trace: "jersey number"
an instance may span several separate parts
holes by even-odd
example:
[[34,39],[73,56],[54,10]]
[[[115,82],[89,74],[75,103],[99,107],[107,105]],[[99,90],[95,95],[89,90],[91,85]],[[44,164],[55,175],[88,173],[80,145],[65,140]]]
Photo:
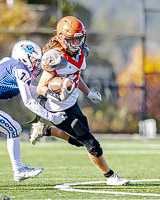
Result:
[[[71,77],[72,80],[75,84],[75,88],[77,88],[79,84],[79,78],[80,72],[79,71],[75,72],[73,75],[72,73],[72,79]],[[67,77],[70,77],[71,75],[67,75]]]
[[27,73],[22,72],[22,76],[21,76],[20,80],[22,80],[26,74]]

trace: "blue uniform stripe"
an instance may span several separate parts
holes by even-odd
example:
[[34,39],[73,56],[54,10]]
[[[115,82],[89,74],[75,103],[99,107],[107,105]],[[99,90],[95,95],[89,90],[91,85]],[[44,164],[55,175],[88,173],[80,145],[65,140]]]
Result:
[[[12,126],[14,125],[5,117],[0,114],[0,115],[2,118],[1,120],[0,118],[0,123],[3,124],[4,122],[4,126],[1,125],[1,127],[2,127],[7,130],[9,134],[9,138],[11,138],[10,132],[11,134],[11,131],[13,136],[13,133],[16,137],[18,135],[17,130],[15,127],[16,126]],[[5,119],[6,121],[9,123],[5,123]],[[17,134],[14,134],[15,133]]]

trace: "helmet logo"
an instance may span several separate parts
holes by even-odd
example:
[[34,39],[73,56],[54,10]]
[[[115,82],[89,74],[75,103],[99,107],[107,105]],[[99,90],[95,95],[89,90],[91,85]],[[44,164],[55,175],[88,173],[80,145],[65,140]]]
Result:
[[32,54],[33,52],[37,54],[39,54],[33,49],[35,48],[31,45],[27,45],[24,49],[26,53],[28,53]]

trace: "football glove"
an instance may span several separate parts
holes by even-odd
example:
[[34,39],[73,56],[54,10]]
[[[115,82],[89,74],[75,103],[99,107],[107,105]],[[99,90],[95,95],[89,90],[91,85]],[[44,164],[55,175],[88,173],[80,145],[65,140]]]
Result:
[[58,112],[54,114],[54,119],[51,121],[56,125],[57,125],[63,122],[66,118],[64,115],[67,113],[64,112]]
[[61,101],[63,101],[67,99],[72,93],[75,87],[75,83],[73,83],[72,86],[71,90],[69,91],[64,87],[62,87],[61,92],[61,94],[58,94],[54,92],[49,89],[47,90],[45,94],[45,98],[50,98],[54,100]]
[[102,100],[102,98],[100,92],[96,91],[98,92],[94,92],[90,91],[89,92],[87,96],[90,100],[94,102],[98,102]]
[[72,86],[71,90],[69,91],[65,88],[63,86],[60,96],[61,101],[63,101],[67,99],[72,93],[75,87],[75,83],[73,83]]

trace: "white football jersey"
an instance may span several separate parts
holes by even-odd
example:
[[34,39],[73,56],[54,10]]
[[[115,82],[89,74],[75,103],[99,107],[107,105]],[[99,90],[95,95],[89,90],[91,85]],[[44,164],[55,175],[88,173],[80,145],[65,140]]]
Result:
[[[60,62],[58,64],[56,61],[51,63],[56,63],[56,66],[53,65],[51,70],[48,71],[54,71],[55,75],[58,76],[68,77],[72,82],[73,83],[75,83],[75,88],[71,95],[64,101],[58,101],[56,98],[55,100],[48,98],[46,102],[46,109],[50,111],[56,112],[57,111],[62,111],[67,109],[73,106],[77,101],[79,94],[78,88],[80,75],[82,70],[84,70],[86,67],[86,60],[84,52],[82,50],[81,56],[77,54],[76,58],[73,58],[68,55],[65,51],[59,52],[57,53],[57,51],[52,49],[52,50],[47,51],[42,59],[45,63],[45,57],[48,57],[47,54],[53,53],[59,54],[60,58],[61,59],[58,58]],[[52,56],[52,59],[55,57],[57,58],[57,56],[58,55],[54,56]]]

